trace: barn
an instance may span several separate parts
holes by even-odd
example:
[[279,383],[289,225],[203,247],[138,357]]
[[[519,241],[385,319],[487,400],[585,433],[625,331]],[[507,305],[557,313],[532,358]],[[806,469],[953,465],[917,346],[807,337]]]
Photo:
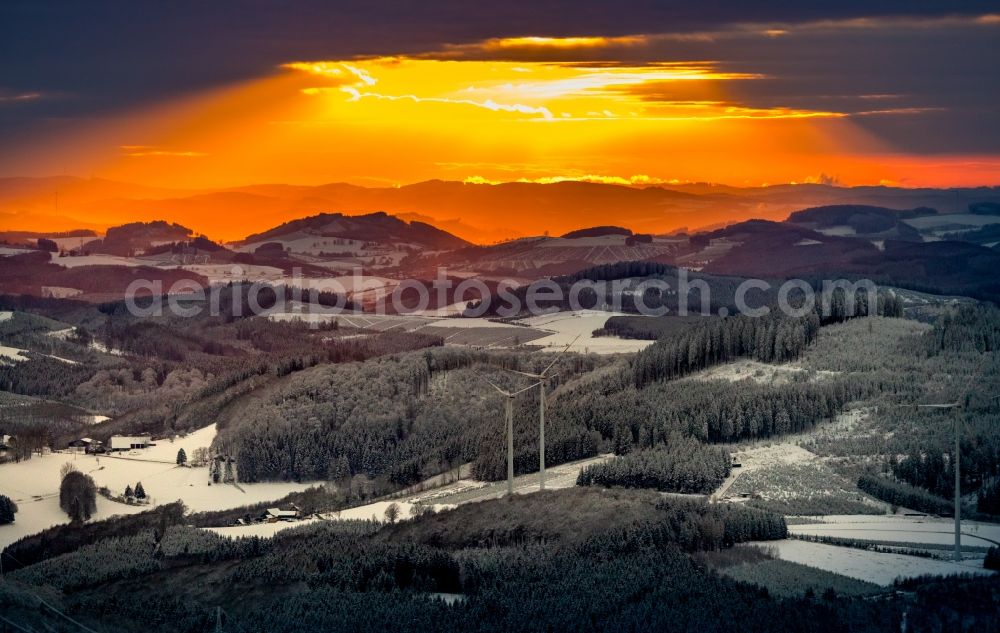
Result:
[[99,441],[86,437],[71,441],[68,444],[68,449],[70,452],[83,453],[92,453],[98,451],[103,444]]
[[141,449],[146,448],[152,445],[151,440],[151,436],[123,436],[115,435],[110,438],[110,450],[115,451],[123,451],[135,449]]

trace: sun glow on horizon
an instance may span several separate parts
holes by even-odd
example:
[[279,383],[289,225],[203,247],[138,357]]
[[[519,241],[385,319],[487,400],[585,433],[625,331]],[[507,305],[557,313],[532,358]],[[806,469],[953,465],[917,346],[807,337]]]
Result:
[[[899,154],[858,123],[858,117],[909,116],[921,110],[890,107],[853,112],[744,100],[742,88],[772,79],[760,73],[707,60],[637,62],[496,60],[429,55],[288,61],[270,75],[134,111],[54,144],[29,148],[43,161],[58,152],[64,163],[84,166],[76,171],[122,181],[192,190],[261,183],[316,184],[339,182],[387,186],[437,179],[474,183],[582,181],[634,186],[713,182],[741,186],[811,181],[829,172],[845,185],[891,182],[911,186],[982,184],[1000,163],[995,157],[922,157]],[[477,45],[480,50],[542,48],[568,51],[642,45],[642,36],[556,38],[528,37],[485,40]]]

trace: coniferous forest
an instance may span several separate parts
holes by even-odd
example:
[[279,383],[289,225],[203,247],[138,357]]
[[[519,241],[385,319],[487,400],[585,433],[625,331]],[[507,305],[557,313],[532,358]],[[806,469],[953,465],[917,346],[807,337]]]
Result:
[[[879,603],[833,595],[780,598],[716,572],[706,553],[757,560],[740,543],[786,538],[787,524],[764,503],[731,504],[679,499],[661,493],[709,495],[731,474],[734,446],[804,434],[810,451],[831,457],[870,456],[861,472],[848,471],[860,495],[914,510],[944,514],[951,480],[950,437],[939,413],[915,409],[933,384],[938,399],[962,398],[969,380],[993,383],[997,317],[993,308],[958,308],[929,325],[886,316],[822,319],[817,315],[695,319],[662,330],[657,341],[633,357],[481,350],[441,345],[433,336],[389,332],[363,338],[340,324],[319,328],[238,318],[200,321],[187,331],[168,320],[135,323],[106,305],[87,331],[131,352],[102,360],[81,375],[11,400],[41,416],[62,415],[66,429],[80,429],[73,403],[106,396],[109,383],[122,416],[90,428],[97,437],[123,430],[185,430],[216,423],[213,464],[226,463],[226,482],[309,481],[318,487],[286,499],[309,513],[336,512],[468,465],[474,478],[495,481],[506,477],[502,401],[486,380],[516,391],[529,382],[519,372],[538,372],[554,362],[547,400],[546,462],[551,466],[613,453],[580,471],[573,489],[398,515],[387,521],[327,522],[291,529],[278,537],[229,539],[201,529],[253,519],[275,502],[193,515],[176,503],[132,516],[94,522],[93,482],[81,472],[67,472],[63,502],[71,522],[20,540],[4,550],[7,574],[0,595],[5,610],[57,631],[68,621],[58,613],[94,625],[114,616],[121,625],[188,631],[213,630],[221,617],[226,631],[299,630],[352,627],[374,630],[558,630],[683,629],[695,624],[723,630],[738,621],[742,630],[800,630],[802,613],[849,630],[899,630],[905,612],[909,630],[934,631],[948,622],[939,605],[957,590],[978,598],[962,601],[962,618],[988,628],[996,580],[925,581],[916,594],[884,595]],[[978,392],[966,395],[963,486],[985,518],[994,506],[1000,449],[991,426],[996,404]],[[513,399],[515,473],[528,475],[538,469],[538,390],[529,388]],[[882,443],[809,434],[858,406],[884,438]],[[7,340],[26,344],[48,331],[46,322],[17,316]],[[53,353],[83,359],[96,352],[85,337],[53,343]],[[715,378],[709,370],[736,362],[757,369],[738,379]],[[263,596],[250,609],[236,600],[228,585]],[[135,409],[154,395],[167,398],[163,408]],[[8,425],[28,440],[32,425]],[[174,351],[147,349],[147,337]],[[172,452],[171,467],[186,468],[186,461]],[[37,442],[54,443],[59,436],[44,432]],[[772,573],[790,573],[776,558]],[[193,579],[217,578],[208,588]],[[942,374],[958,379],[935,384]]]

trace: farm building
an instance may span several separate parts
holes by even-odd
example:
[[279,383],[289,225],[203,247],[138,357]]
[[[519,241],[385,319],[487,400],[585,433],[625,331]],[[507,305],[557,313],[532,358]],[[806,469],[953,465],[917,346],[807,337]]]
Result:
[[141,449],[146,448],[152,445],[150,436],[119,436],[118,435],[110,437],[110,449],[113,451],[122,451],[134,449]]
[[85,437],[72,441],[68,443],[68,448],[70,452],[83,453],[92,453],[99,449],[104,444],[100,441]]
[[297,520],[300,516],[299,508],[292,503],[286,506],[278,508],[268,508],[262,518],[265,522],[272,523],[280,521],[292,521]]

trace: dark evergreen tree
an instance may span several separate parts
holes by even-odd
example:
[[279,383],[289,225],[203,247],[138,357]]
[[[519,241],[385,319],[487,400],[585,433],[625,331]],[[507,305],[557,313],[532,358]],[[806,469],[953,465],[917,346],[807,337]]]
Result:
[[1000,482],[995,481],[982,487],[978,494],[977,505],[979,512],[995,515],[1000,515]]
[[18,510],[16,503],[6,495],[0,495],[0,525],[9,524],[15,522],[15,514]]

